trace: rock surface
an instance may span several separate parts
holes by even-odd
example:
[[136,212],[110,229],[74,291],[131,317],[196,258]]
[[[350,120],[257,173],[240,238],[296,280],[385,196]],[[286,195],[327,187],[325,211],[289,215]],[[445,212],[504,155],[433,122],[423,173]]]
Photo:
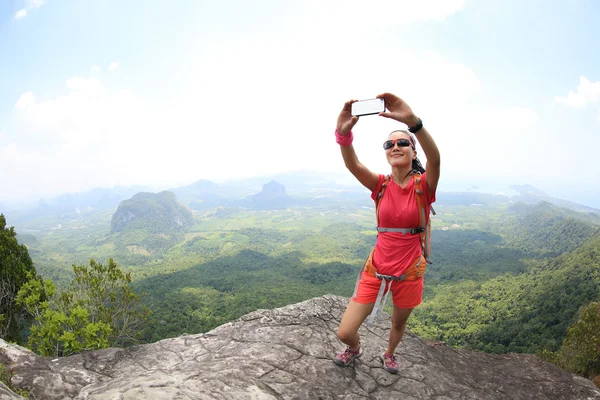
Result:
[[[385,349],[390,323],[388,317],[370,327],[361,327],[363,356],[348,368],[337,367],[330,359],[344,348],[336,338],[337,328],[348,299],[336,296],[324,296],[274,310],[259,310],[204,334],[189,335],[125,349],[111,348],[55,359],[37,356],[25,349],[0,340],[0,362],[13,370],[12,387],[29,390],[33,399],[257,399],[272,400],[295,399],[479,399],[600,399],[600,390],[589,381],[566,372],[531,355],[521,354],[494,355],[450,348],[441,343],[427,343],[408,331],[397,350],[399,373],[393,376],[382,369],[379,357]],[[0,386],[0,399],[19,398]]]

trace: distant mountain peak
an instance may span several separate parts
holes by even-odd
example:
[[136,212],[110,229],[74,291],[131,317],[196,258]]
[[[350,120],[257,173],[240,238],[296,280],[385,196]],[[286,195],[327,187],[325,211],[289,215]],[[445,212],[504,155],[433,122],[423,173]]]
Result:
[[285,186],[273,180],[264,185],[262,190],[260,192],[248,197],[243,200],[243,205],[251,208],[268,209],[281,209],[287,207],[293,203],[291,197],[287,194]]
[[263,193],[263,197],[287,197],[286,189],[284,185],[273,180],[262,186],[264,187],[259,194]]

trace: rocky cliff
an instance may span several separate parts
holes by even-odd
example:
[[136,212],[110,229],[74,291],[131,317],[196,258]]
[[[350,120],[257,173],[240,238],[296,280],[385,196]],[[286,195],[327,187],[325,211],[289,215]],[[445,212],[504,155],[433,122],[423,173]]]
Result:
[[[112,348],[56,359],[37,356],[27,350],[0,340],[0,361],[12,371],[11,386],[31,391],[31,398],[44,399],[278,399],[579,399],[600,399],[600,390],[589,381],[566,372],[531,355],[521,354],[494,355],[464,350],[456,350],[439,343],[428,343],[408,332],[397,350],[400,370],[396,376],[383,371],[379,358],[385,348],[390,323],[388,318],[369,328],[363,326],[361,330],[364,355],[351,367],[339,368],[330,359],[344,347],[336,339],[336,330],[348,299],[335,296],[325,296],[274,310],[259,310],[204,334],[189,335],[125,349]],[[0,400],[21,398],[0,385]]]

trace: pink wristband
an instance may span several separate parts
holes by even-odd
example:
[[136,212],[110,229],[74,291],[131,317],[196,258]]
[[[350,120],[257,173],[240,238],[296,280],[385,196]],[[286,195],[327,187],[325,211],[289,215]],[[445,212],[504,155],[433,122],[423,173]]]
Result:
[[340,135],[336,128],[335,134],[336,136],[336,141],[339,145],[344,146],[349,146],[352,144],[353,140],[353,134],[351,130],[347,135]]

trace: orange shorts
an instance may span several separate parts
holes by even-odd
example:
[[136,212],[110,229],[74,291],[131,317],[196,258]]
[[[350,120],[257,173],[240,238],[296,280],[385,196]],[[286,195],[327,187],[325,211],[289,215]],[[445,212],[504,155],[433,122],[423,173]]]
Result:
[[[391,285],[393,304],[400,308],[413,308],[419,305],[422,301],[424,282],[423,278],[410,281],[393,281]],[[351,299],[361,304],[366,304],[375,303],[382,281],[375,277],[368,274],[363,271],[358,286],[356,296]]]

